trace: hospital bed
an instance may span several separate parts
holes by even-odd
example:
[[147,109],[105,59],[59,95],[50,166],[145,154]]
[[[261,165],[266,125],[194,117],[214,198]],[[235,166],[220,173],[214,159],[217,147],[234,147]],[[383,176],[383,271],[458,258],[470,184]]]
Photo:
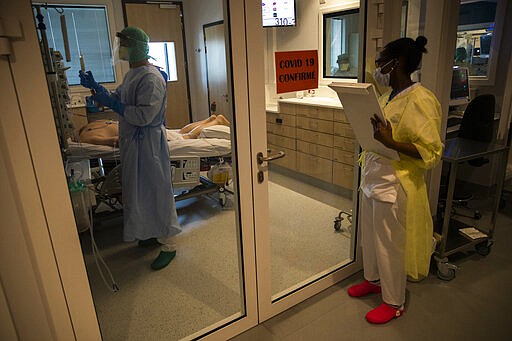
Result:
[[[225,156],[231,154],[231,143],[230,139],[220,138],[215,138],[201,137],[197,139],[168,139],[169,152],[172,157],[198,157],[203,158]],[[72,141],[68,139],[68,147],[65,152],[67,159],[71,161],[76,161],[94,158],[101,158],[109,160],[114,160],[119,159],[119,149],[115,147],[102,145],[97,145]],[[177,134],[177,130],[172,130],[168,129],[167,132],[168,137]]]
[[[219,203],[224,207],[226,187],[224,183],[220,183],[202,175],[201,172],[208,171],[211,166],[223,161],[229,164],[231,160],[231,144],[229,128],[222,137],[218,134],[214,135],[220,137],[208,137],[211,130],[206,129],[198,139],[181,139],[177,130],[167,130],[173,185],[176,202],[201,195],[217,192],[219,193]],[[69,140],[68,147],[65,151],[66,158],[69,163],[85,160],[97,159],[118,162],[120,158],[119,149],[112,146],[98,145],[76,142]],[[105,183],[119,184],[120,180],[120,172],[113,172],[105,177]],[[110,191],[104,184],[100,193],[102,196]]]

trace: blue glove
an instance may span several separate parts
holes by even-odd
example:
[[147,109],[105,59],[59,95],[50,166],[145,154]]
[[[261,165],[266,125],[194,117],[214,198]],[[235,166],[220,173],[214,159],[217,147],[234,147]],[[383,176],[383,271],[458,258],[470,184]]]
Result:
[[119,114],[124,115],[125,105],[113,96],[111,96],[108,92],[104,91],[106,92],[98,92],[95,94],[91,96],[93,100],[105,106],[110,108]]
[[98,93],[104,92],[108,92],[106,89],[95,81],[91,71],[83,72],[82,70],[79,71],[80,83],[80,84],[85,87],[96,91]]

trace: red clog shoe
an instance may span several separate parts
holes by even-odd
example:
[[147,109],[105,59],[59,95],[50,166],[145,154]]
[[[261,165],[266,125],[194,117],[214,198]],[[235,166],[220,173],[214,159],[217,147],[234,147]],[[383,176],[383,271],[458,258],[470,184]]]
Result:
[[401,317],[404,311],[403,309],[397,309],[392,307],[385,303],[382,303],[380,306],[370,311],[366,314],[366,318],[368,322],[375,324],[384,324],[395,318]]
[[370,282],[366,280],[365,281],[359,284],[353,286],[348,289],[348,294],[352,297],[360,297],[365,296],[371,293],[381,293],[381,287]]

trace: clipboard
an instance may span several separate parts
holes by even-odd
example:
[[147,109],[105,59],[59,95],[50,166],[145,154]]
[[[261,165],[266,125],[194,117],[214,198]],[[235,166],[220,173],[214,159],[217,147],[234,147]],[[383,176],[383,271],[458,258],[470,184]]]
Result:
[[336,92],[341,102],[346,115],[360,145],[366,150],[371,151],[392,160],[400,160],[398,152],[392,149],[386,147],[380,142],[373,137],[373,128],[370,119],[376,114],[384,123],[386,120],[379,104],[376,92],[374,86],[370,83],[347,83],[333,82],[328,86]]

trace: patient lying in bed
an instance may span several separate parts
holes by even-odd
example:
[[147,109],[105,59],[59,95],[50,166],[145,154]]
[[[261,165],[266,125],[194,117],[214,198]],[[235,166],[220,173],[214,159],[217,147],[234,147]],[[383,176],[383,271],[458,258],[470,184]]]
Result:
[[[79,142],[100,145],[117,146],[119,138],[118,127],[118,122],[111,120],[97,120],[82,127],[79,131]],[[195,139],[199,137],[204,128],[211,127],[215,125],[230,126],[230,122],[222,115],[212,115],[206,119],[188,124],[176,133],[171,133],[168,130],[168,140],[181,139]]]
[[111,120],[97,120],[86,125],[82,127],[79,131],[79,141],[83,143],[87,143],[101,145],[113,146],[117,146],[119,137],[118,130],[118,122]]

